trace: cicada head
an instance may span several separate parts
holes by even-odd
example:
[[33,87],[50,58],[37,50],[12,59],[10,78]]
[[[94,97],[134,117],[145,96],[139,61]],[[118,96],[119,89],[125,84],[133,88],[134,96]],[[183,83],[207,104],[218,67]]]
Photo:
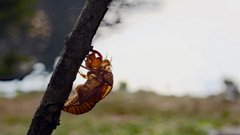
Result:
[[[100,68],[102,61],[102,56],[98,51],[92,50],[92,53],[86,57],[85,63],[86,67],[93,69],[97,69]],[[100,57],[96,57],[96,53],[97,55]]]

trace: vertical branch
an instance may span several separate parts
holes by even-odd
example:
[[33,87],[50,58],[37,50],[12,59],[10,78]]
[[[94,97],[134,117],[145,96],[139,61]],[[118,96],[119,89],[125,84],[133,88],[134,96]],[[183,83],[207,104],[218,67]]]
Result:
[[55,70],[52,76],[47,88],[42,100],[32,120],[28,133],[28,135],[50,135],[59,123],[60,114],[64,104],[67,99],[72,88],[73,81],[75,80],[77,72],[81,64],[85,57],[92,48],[91,43],[94,36],[100,24],[100,23],[108,9],[108,5],[111,0],[86,0],[84,7],[79,16],[75,25],[72,30],[70,34],[65,37],[64,43],[64,47],[63,52]]

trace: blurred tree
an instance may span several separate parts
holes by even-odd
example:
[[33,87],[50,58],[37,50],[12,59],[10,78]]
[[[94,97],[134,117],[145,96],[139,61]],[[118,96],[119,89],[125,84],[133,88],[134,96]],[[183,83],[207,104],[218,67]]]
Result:
[[224,82],[226,86],[226,90],[225,95],[226,100],[231,101],[236,101],[239,97],[239,92],[237,86],[233,83],[234,82],[228,79],[225,79]]
[[31,64],[30,65],[30,60],[32,63],[30,56],[25,53],[18,49],[20,48],[24,48],[21,50],[31,50],[30,48],[26,49],[25,47],[27,43],[22,40],[25,39],[27,34],[32,32],[30,31],[34,29],[34,24],[32,23],[35,16],[36,10],[36,4],[37,0],[0,0],[0,55],[1,53],[0,60],[0,79],[3,80],[8,80],[16,78],[21,78],[26,74],[30,72],[33,63]]
[[126,91],[127,89],[127,83],[125,82],[120,82],[120,85],[119,90],[122,91]]
[[31,24],[31,18],[35,17],[34,16],[35,10],[35,5],[37,0],[0,0],[0,39],[5,37],[6,36],[11,36],[15,34],[20,34],[25,31],[26,31],[30,28]]
[[[72,0],[70,3],[66,0],[52,0],[48,1],[44,0],[25,0],[27,1],[19,0],[20,1],[14,0],[6,1],[0,0],[0,53],[2,56],[5,55],[10,54],[10,50],[13,48],[20,54],[26,55],[32,61],[28,65],[27,69],[32,69],[34,62],[40,62],[44,63],[49,71],[52,70],[52,66],[54,62],[56,57],[59,56],[63,48],[62,45],[63,40],[59,40],[67,34],[71,30],[78,16],[78,14],[85,2],[86,1]],[[13,79],[17,78],[21,79],[23,74],[11,74],[3,76],[2,77],[0,73],[0,80]],[[4,61],[1,56],[0,61]],[[16,69],[20,69],[22,67],[16,67]],[[80,8],[72,8],[75,6]],[[23,63],[23,60],[18,62]],[[69,9],[74,9],[76,10],[67,10]]]

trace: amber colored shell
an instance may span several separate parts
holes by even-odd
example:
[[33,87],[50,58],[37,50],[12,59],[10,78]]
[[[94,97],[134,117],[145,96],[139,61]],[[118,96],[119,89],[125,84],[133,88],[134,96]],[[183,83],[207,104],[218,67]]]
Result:
[[[90,71],[88,71],[87,75],[80,73],[81,76],[87,79],[87,81],[83,84],[78,85],[75,89],[77,93],[76,95],[66,101],[62,110],[69,113],[79,115],[77,114],[82,114],[90,111],[96,104],[97,103],[108,95],[112,89],[113,83],[113,75],[111,71],[111,61],[107,60],[108,59],[102,60],[102,56],[98,51],[92,50],[92,54],[88,55],[86,58],[85,63],[86,67],[82,66],[81,67],[85,68]],[[94,56],[97,54],[99,57]]]

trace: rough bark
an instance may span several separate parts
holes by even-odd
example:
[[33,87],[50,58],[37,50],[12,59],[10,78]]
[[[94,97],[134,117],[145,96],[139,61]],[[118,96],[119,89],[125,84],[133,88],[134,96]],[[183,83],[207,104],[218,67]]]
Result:
[[94,36],[99,26],[102,19],[107,11],[108,4],[112,0],[87,0],[84,7],[81,12],[74,27],[69,35],[66,36],[64,42],[64,47],[63,52],[49,83],[45,93],[41,102],[32,120],[28,133],[28,135],[50,135],[55,128],[56,128],[60,121],[60,117],[61,111],[65,102],[68,98],[69,94],[72,89],[72,85],[81,64],[85,57],[89,52],[92,48],[91,43]]

